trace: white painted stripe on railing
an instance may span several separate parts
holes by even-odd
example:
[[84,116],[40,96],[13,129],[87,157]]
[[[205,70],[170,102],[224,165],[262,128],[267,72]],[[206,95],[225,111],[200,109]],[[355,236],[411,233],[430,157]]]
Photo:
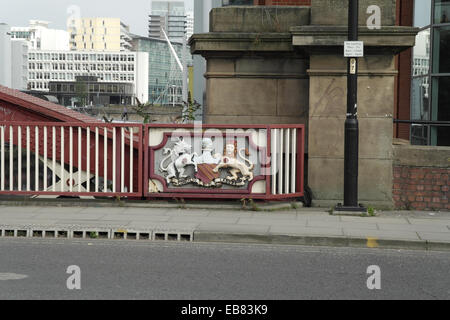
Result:
[[18,126],[18,191],[22,191],[22,133],[21,126]]
[[81,127],[78,127],[78,192],[81,192],[81,184],[82,174],[81,176],[82,170],[82,159],[81,155],[82,149],[82,138],[81,140],[82,131]]
[[297,150],[297,129],[293,129],[292,140],[292,161],[291,159],[292,166],[291,164],[292,170],[292,180],[291,191],[292,193],[296,193],[297,192],[296,187],[297,178],[296,175],[296,169],[297,164],[296,160]]
[[69,192],[73,192],[73,149],[73,127],[69,127]]
[[278,152],[279,164],[278,183],[278,194],[282,194],[283,192],[283,175],[284,171],[283,164],[283,149],[284,137],[284,129],[280,129],[279,132],[279,148]]
[[116,129],[114,126],[113,131],[113,135],[112,139],[113,143],[113,153],[112,158],[113,163],[112,168],[112,173],[113,191],[115,194],[116,190]]
[[90,129],[89,127],[86,128],[87,136],[86,150],[87,150],[86,164],[87,170],[86,168],[86,173],[87,189],[86,187],[87,192],[90,192],[90,178],[89,180],[90,174]]
[[289,193],[290,181],[291,166],[289,165],[290,157],[290,128],[286,129],[285,146],[285,188],[284,193],[287,194]]
[[47,191],[47,171],[48,153],[48,148],[47,144],[48,138],[48,132],[47,126],[44,126],[43,130],[44,130],[44,139],[43,143],[44,149],[44,161],[43,166],[44,170],[43,179],[43,191]]
[[99,134],[98,127],[96,127],[95,130],[95,192],[98,192],[99,182]]
[[276,186],[276,182],[277,162],[277,152],[276,154],[277,148],[277,129],[272,129],[271,132],[271,166],[272,174],[271,178],[272,184],[272,194],[276,195],[276,190],[277,190]]
[[[28,126],[26,126],[26,191],[31,191],[30,184],[30,169],[31,165],[30,164],[30,127]],[[20,166],[18,169],[21,170]]]
[[104,167],[104,181],[103,192],[107,192],[107,180],[108,182],[107,176],[108,178],[107,171],[107,167],[108,161],[107,154],[108,150],[107,143],[108,145],[107,132],[107,127],[105,127],[104,130],[104,159],[103,163]]
[[10,177],[9,176],[10,184],[10,191],[13,191],[13,170],[14,164],[13,149],[14,145],[13,134],[13,127],[11,126],[9,127],[10,131],[10,142],[9,155],[10,155],[9,159],[10,159],[9,163],[9,167]]
[[39,191],[39,128],[37,125],[35,128],[35,191]]
[[133,140],[133,129],[131,126],[130,131],[130,188],[129,192],[133,193],[133,155],[134,151],[133,148],[134,145]]
[[64,185],[65,181],[64,176],[64,127],[61,127],[61,178],[61,192],[65,191],[64,190]]
[[124,187],[124,174],[125,170],[124,168],[125,150],[125,131],[123,126],[121,129],[121,192],[124,192],[125,188]]
[[56,192],[56,127],[53,126],[52,129],[52,186],[53,192]]

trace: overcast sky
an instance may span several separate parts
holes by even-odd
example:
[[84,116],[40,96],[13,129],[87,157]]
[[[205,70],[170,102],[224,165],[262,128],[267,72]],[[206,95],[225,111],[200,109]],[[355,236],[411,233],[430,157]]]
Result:
[[[12,26],[28,26],[28,20],[42,20],[51,22],[49,28],[60,29],[66,29],[66,22],[69,15],[67,11],[72,5],[79,6],[81,13],[81,17],[117,17],[130,26],[132,33],[146,36],[148,33],[148,15],[150,11],[150,0],[51,0],[1,0],[0,19],[0,23],[6,23]],[[188,10],[193,8],[193,0],[185,0],[186,6]]]

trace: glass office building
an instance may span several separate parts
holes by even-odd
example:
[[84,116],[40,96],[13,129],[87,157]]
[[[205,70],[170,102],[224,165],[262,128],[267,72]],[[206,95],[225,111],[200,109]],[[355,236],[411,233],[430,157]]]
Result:
[[417,145],[450,146],[450,0],[415,0],[414,17],[414,26],[421,28],[416,40],[416,45],[413,50],[412,69],[411,110],[411,120],[419,122],[411,126],[411,143]]
[[[167,42],[160,39],[135,36],[132,41],[133,51],[148,52],[149,56],[149,102],[160,105],[170,105],[182,103],[182,72],[180,71],[176,61],[172,55],[169,46]],[[182,59],[182,43],[171,42],[179,58]],[[192,57],[189,53],[189,48],[187,48],[187,66],[192,65]]]

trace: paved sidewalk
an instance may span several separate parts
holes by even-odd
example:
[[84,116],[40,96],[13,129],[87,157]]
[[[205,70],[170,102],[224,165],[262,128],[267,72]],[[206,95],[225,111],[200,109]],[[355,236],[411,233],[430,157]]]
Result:
[[[118,207],[84,207],[0,206],[0,236],[9,236],[12,230],[29,230],[26,236],[33,237],[33,230],[70,230],[98,231],[109,230],[113,236],[114,232],[125,233],[136,233],[148,231],[149,234],[190,234],[189,240],[201,242],[231,242],[309,245],[342,246],[431,250],[450,250],[450,212],[378,212],[376,217],[360,217],[334,216],[322,209],[306,208],[269,212],[234,210]],[[154,236],[148,239],[155,240]],[[171,239],[166,236],[165,240]]]

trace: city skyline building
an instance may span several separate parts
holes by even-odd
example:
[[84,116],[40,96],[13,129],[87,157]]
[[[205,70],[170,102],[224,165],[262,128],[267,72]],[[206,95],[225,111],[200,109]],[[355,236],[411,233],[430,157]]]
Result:
[[136,103],[134,98],[138,98],[142,102],[148,102],[148,53],[142,52],[121,52],[53,51],[31,50],[28,55],[28,68],[29,72],[28,79],[28,89],[45,92],[49,92],[49,86],[50,82],[74,82],[78,76],[88,76],[97,77],[99,83],[128,83],[133,84],[133,93],[134,97],[132,103]]
[[[170,51],[169,45],[166,40],[155,38],[137,36],[133,36],[132,45],[133,50],[139,52],[146,52],[148,55],[148,87],[149,101],[156,104],[169,105],[182,103],[183,99],[182,93],[183,81],[183,75]],[[183,43],[171,42],[176,53],[181,59],[183,50]],[[188,53],[186,65],[192,65],[191,55]]]
[[149,16],[149,31],[148,36],[151,38],[165,39],[162,30],[163,28],[171,41],[182,42],[186,36],[187,30],[187,18],[184,1],[151,1],[151,12]]
[[96,17],[84,18],[73,19],[70,23],[68,30],[70,34],[70,50],[85,51],[97,51],[114,52],[121,51],[123,52],[130,51],[131,46],[130,42],[131,38],[129,34],[129,26],[124,23],[118,18]]
[[22,40],[27,41],[30,50],[69,50],[69,33],[65,30],[51,29],[49,26],[50,22],[39,20],[29,20],[29,27],[11,27],[11,40]]
[[12,64],[11,57],[11,38],[10,33],[11,29],[9,25],[4,23],[0,23],[0,84],[7,87],[11,87],[11,62]]

